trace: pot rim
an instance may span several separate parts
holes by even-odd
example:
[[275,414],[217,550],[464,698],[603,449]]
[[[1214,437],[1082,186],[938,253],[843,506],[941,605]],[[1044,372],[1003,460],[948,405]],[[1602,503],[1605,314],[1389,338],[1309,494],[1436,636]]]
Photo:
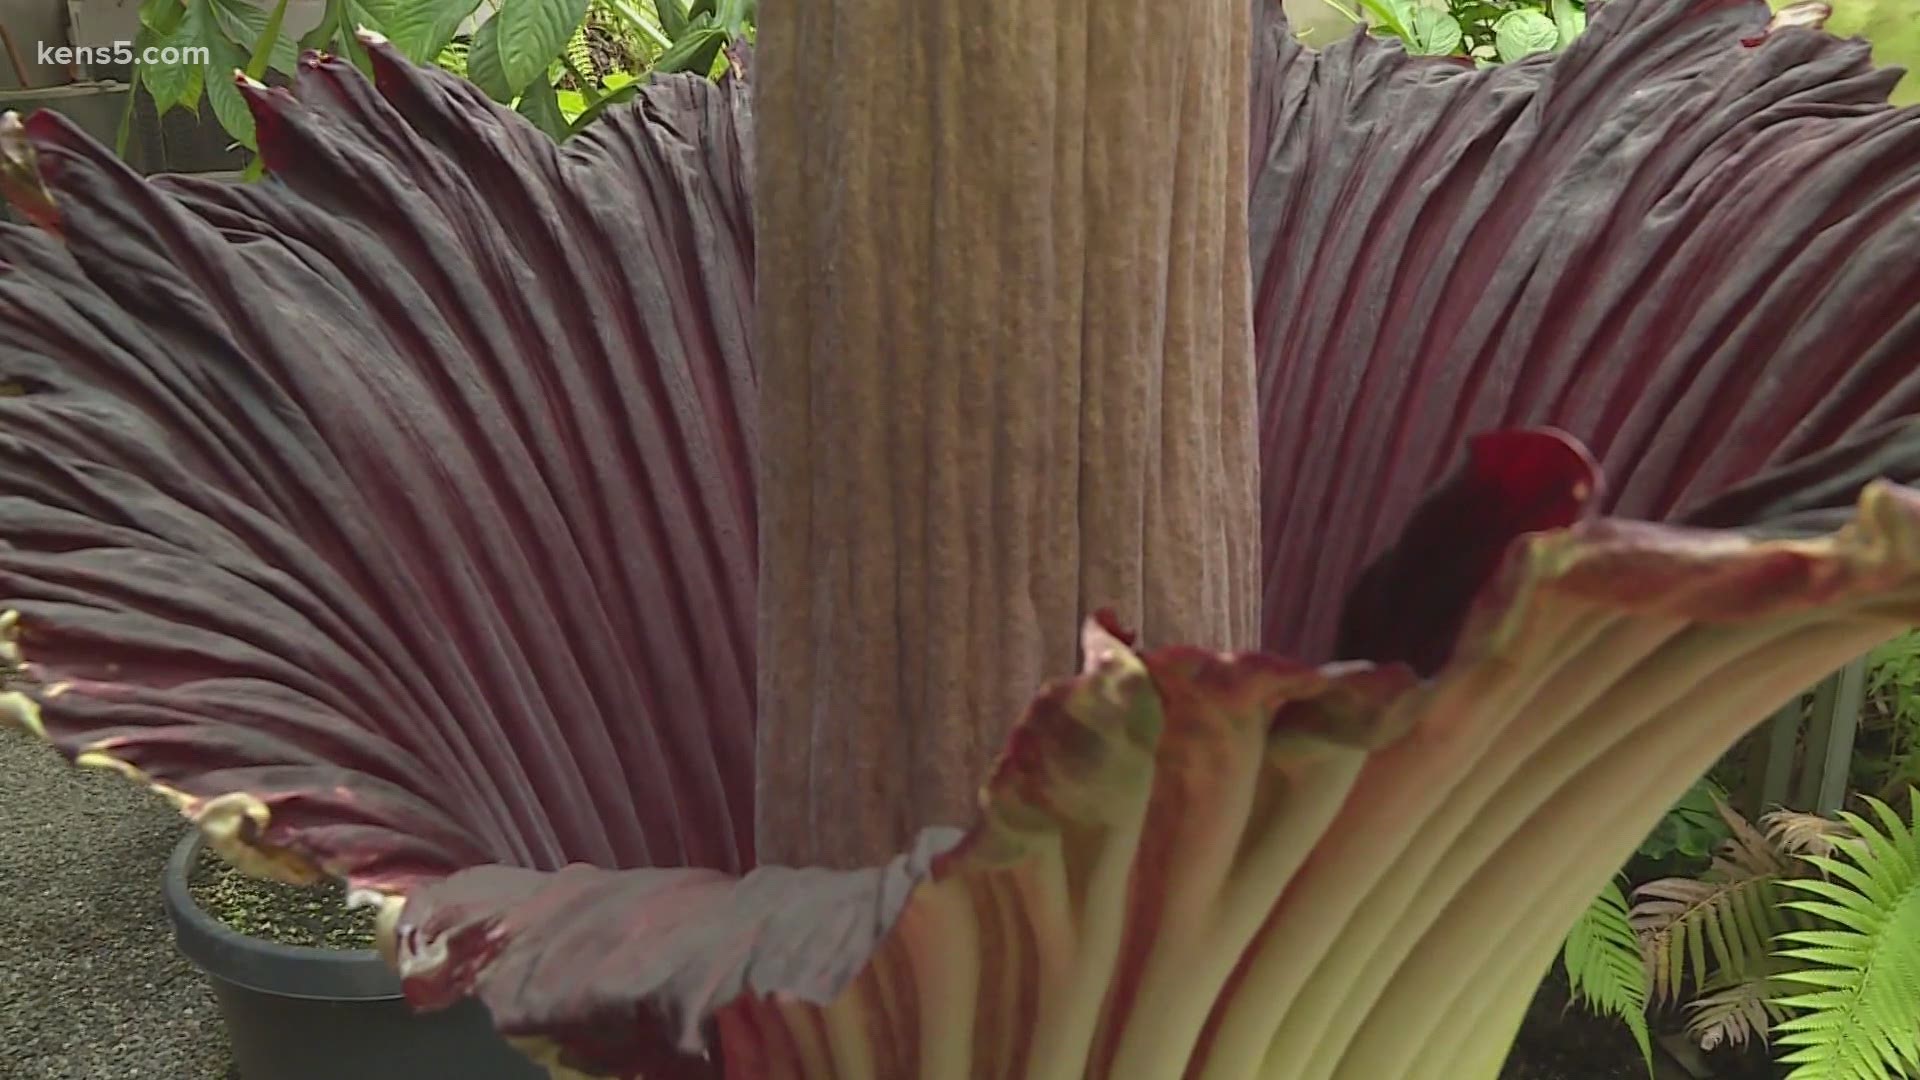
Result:
[[176,945],[189,960],[211,976],[257,992],[302,999],[370,1002],[403,999],[400,979],[375,949],[342,950],[289,945],[250,937],[232,929],[199,907],[189,888],[189,877],[204,838],[196,827],[180,839],[168,861],[162,881],[163,902],[174,929]]

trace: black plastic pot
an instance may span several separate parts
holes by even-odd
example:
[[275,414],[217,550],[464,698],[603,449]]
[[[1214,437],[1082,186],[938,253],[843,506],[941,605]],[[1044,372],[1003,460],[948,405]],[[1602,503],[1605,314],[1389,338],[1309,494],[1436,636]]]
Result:
[[443,1012],[414,1014],[404,1002],[397,977],[374,951],[303,948],[255,939],[236,932],[197,907],[187,885],[202,842],[197,830],[182,839],[171,857],[163,881],[163,899],[181,952],[208,976],[225,1019],[234,1060],[242,1080],[543,1080],[546,1074],[498,1037],[483,1006],[473,1000]]

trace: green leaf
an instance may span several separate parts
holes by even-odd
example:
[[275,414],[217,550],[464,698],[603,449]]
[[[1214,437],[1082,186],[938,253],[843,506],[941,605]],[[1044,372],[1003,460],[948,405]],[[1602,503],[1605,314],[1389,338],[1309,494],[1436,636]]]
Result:
[[714,21],[732,38],[737,38],[743,35],[750,24],[754,21],[757,5],[755,0],[719,0]]
[[685,35],[676,40],[673,46],[661,54],[655,62],[654,70],[661,73],[698,72],[704,74],[711,69],[717,56],[728,40],[726,32],[714,24],[711,14],[702,13],[689,23]]
[[185,16],[187,5],[180,0],[142,0],[139,10],[140,23],[155,34],[157,39],[163,39],[177,28]]
[[337,34],[340,10],[339,0],[328,0],[321,19],[317,24],[298,39],[298,50],[327,50]]
[[590,0],[506,0],[501,9],[489,22],[500,24],[495,36],[501,71],[508,85],[516,94],[544,75],[550,62],[559,54],[584,17]]
[[1789,1080],[1912,1075],[1911,1067],[1920,1063],[1920,997],[1912,992],[1920,983],[1920,793],[1914,793],[1912,822],[1904,821],[1883,802],[1866,797],[1879,825],[1852,814],[1843,815],[1860,840],[1837,847],[1848,861],[1808,858],[1808,862],[1841,881],[1811,879],[1787,881],[1787,887],[1834,902],[1792,901],[1787,906],[1828,920],[1830,925],[1783,935],[1791,945],[1781,955],[1804,963],[1779,975],[1794,988],[1775,1001],[1798,1014],[1780,1026],[1776,1044],[1791,1051],[1781,1060],[1796,1065]]
[[1510,63],[1536,53],[1550,51],[1557,47],[1559,40],[1559,31],[1553,20],[1538,10],[1522,9],[1507,13],[1494,23],[1495,47],[1502,62]]
[[237,142],[249,150],[256,150],[254,119],[234,81],[234,75],[246,62],[246,56],[232,43],[216,35],[210,35],[207,44],[213,60],[206,66],[205,91],[216,117],[225,131]]
[[1489,25],[1507,12],[1506,8],[1487,3],[1472,2],[1461,4],[1453,4],[1450,9],[1451,13],[1464,24],[1472,22],[1484,23]]
[[634,43],[640,46],[643,53],[651,53],[670,47],[673,41],[661,27],[659,14],[650,8],[643,10],[636,0],[595,0],[602,11],[616,16],[630,29],[645,41]]
[[408,58],[418,62],[427,62],[438,56],[456,34],[460,26],[479,6],[480,0],[364,0],[364,9],[371,18],[370,25],[381,33]]
[[467,74],[469,79],[492,99],[503,104],[512,101],[516,89],[509,84],[503,69],[498,46],[499,21],[497,17],[482,24],[473,36],[467,59]]
[[339,50],[370,80],[374,78],[371,57],[354,32],[361,26],[373,26],[375,21],[358,0],[340,0],[342,7],[342,18],[339,37]]
[[125,105],[122,109],[116,132],[115,145],[115,155],[125,160],[130,142],[134,115],[141,88],[140,81],[136,78],[126,93]]
[[[209,63],[207,72],[209,85],[245,66],[249,55],[257,50],[268,29],[269,14],[247,0],[192,0],[197,5],[203,4],[210,17],[210,25],[218,31],[204,34],[207,39],[201,43],[213,48],[222,39],[236,46],[232,53],[239,58],[237,63],[221,64],[219,50],[215,50],[214,63]],[[272,69],[290,74],[295,71],[298,55],[295,42],[276,28],[272,37],[266,38],[271,44],[268,63]]]
[[1362,9],[1376,25],[1377,29],[1404,40],[1410,39],[1411,34],[1410,24],[1414,13],[1408,0],[1361,0]]
[[270,58],[271,46],[282,40],[281,32],[288,0],[276,0],[275,4],[249,58],[245,71],[249,78],[259,80],[264,77]]
[[1410,28],[1411,34],[1405,41],[1407,51],[1413,55],[1440,56],[1454,55],[1460,50],[1463,42],[1463,31],[1458,21],[1452,15],[1430,8],[1423,7],[1414,12]]
[[631,79],[616,89],[611,89],[600,101],[588,107],[572,120],[569,134],[576,134],[602,115],[608,108],[631,100],[637,93],[643,84]]
[[654,7],[661,29],[670,41],[676,41],[684,34],[688,21],[688,14],[680,0],[654,0]]
[[[177,62],[169,64],[157,63],[140,63],[136,76],[152,96],[158,113],[164,116],[172,107],[185,106],[197,112],[202,90],[203,73],[201,65]],[[157,37],[149,43],[159,47],[188,48],[200,47],[209,36],[205,30],[210,18],[205,0],[196,0],[182,10],[182,16],[165,37]],[[152,31],[143,31],[143,37]]]
[[544,76],[530,85],[520,99],[514,110],[557,141],[565,138],[569,131],[569,126],[561,111],[556,92],[551,83]]
[[1583,8],[1574,0],[1550,0],[1550,8],[1556,29],[1557,39],[1556,49],[1564,49],[1586,29],[1586,15]]

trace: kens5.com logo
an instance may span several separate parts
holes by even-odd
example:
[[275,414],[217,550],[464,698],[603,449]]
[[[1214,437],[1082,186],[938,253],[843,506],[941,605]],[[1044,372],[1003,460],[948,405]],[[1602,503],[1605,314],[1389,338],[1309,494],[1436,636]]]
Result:
[[132,41],[116,41],[109,43],[85,46],[38,44],[36,61],[43,65],[131,65],[137,60],[142,65],[204,65],[211,62],[210,49],[204,46],[147,46],[136,49]]

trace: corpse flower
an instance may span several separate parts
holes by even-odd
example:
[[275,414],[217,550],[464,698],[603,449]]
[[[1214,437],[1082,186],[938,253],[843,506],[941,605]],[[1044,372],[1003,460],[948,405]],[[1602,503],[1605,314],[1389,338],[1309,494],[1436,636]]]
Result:
[[1309,52],[1267,3],[964,5],[946,0],[829,0],[768,6],[759,50],[721,84],[669,77],[561,148],[471,88],[369,42],[376,82],[325,56],[305,59],[296,95],[249,86],[268,183],[139,178],[52,115],[7,132],[7,190],[37,224],[0,234],[0,591],[10,615],[8,717],[79,763],[116,769],[162,793],[242,866],[295,881],[331,874],[383,909],[383,942],[418,1007],[480,997],[503,1031],[568,1075],[771,1078],[1060,1077],[1388,1080],[1493,1077],[1565,930],[1669,803],[1752,723],[1826,672],[1920,617],[1920,329],[1920,113],[1892,109],[1863,44],[1777,24],[1758,0],[1610,0],[1566,53],[1482,72],[1361,37]]

